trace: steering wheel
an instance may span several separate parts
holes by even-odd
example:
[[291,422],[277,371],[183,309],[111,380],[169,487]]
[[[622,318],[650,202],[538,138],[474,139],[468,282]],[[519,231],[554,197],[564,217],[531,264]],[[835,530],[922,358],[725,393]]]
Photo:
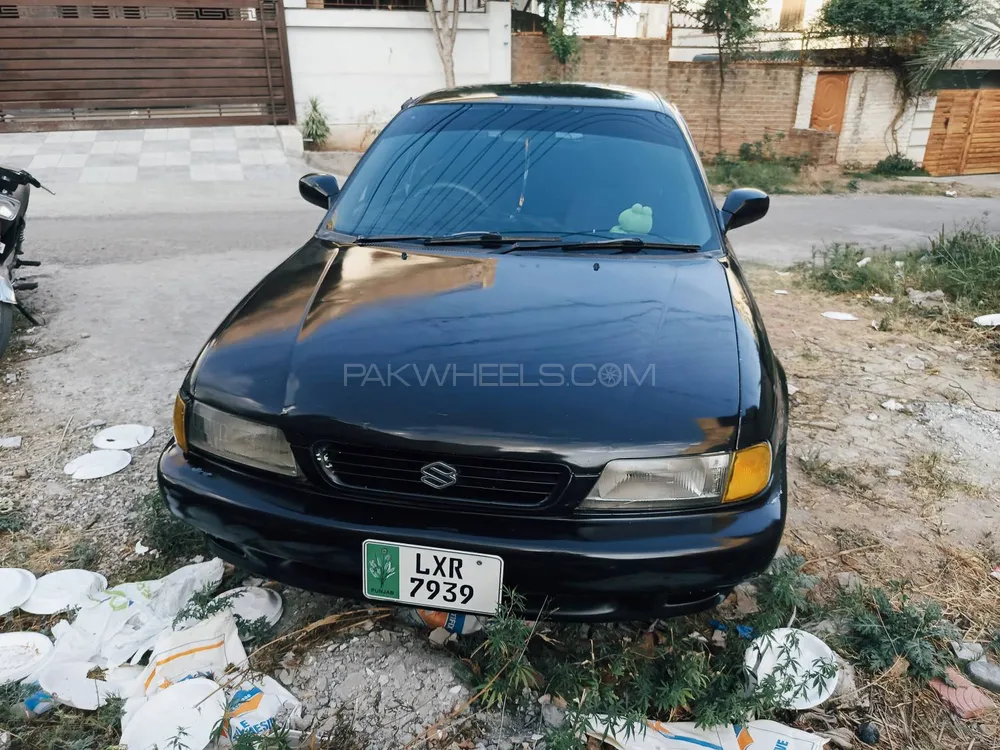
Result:
[[454,182],[436,182],[418,190],[411,197],[415,199],[433,190],[442,188],[461,192],[473,198],[484,208],[490,208],[490,203],[475,191],[468,187]]

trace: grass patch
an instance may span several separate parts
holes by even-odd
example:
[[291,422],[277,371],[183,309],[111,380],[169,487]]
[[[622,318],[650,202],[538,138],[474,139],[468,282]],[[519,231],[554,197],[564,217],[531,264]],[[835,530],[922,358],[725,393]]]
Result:
[[804,160],[800,157],[779,156],[774,144],[784,139],[784,134],[780,132],[774,137],[766,133],[762,140],[750,143],[743,143],[735,157],[724,152],[719,153],[707,168],[708,175],[712,184],[734,187],[754,187],[769,193],[778,193],[787,192],[787,188],[798,180]]
[[[120,722],[123,700],[111,697],[106,704],[91,713],[59,706],[37,718],[30,719],[21,718],[12,712],[6,712],[0,720],[0,728],[9,730],[13,738],[10,750],[90,750],[116,747],[120,738]],[[16,692],[21,686],[0,685],[0,704],[7,708],[27,696]],[[18,697],[11,703],[7,702],[8,698]]]
[[[981,224],[974,223],[949,233],[942,231],[927,247],[903,250],[877,249],[856,244],[834,243],[813,252],[812,263],[804,266],[805,276],[812,286],[825,292],[859,294],[880,294],[904,299],[908,288],[930,291],[941,289],[952,303],[962,310],[995,312],[1000,309],[1000,236],[987,232]],[[871,258],[859,267],[864,258]]]
[[858,478],[852,471],[845,467],[833,466],[829,460],[821,458],[815,450],[806,455],[799,457],[800,466],[803,472],[813,483],[823,487],[845,489],[861,495],[867,494],[870,490],[870,486]]
[[142,498],[138,522],[138,534],[147,546],[156,549],[157,554],[150,553],[127,563],[125,570],[118,572],[124,580],[145,580],[163,577],[181,565],[186,564],[195,556],[206,554],[204,534],[170,513],[163,502],[158,491],[153,491]]

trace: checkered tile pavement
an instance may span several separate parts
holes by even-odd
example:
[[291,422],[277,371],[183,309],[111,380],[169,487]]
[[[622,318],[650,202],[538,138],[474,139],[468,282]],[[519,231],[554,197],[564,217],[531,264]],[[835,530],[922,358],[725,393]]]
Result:
[[268,180],[297,177],[287,159],[276,129],[270,126],[236,126],[230,127],[178,128],[99,131],[67,131],[44,133],[0,133],[0,165],[26,169],[44,183],[107,183]]

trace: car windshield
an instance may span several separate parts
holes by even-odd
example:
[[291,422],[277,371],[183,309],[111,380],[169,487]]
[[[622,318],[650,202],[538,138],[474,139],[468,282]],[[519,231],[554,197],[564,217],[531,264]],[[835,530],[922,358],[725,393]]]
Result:
[[664,114],[651,111],[582,106],[545,106],[477,103],[419,105],[401,112],[385,129],[347,183],[325,228],[345,234],[368,237],[390,235],[436,237],[463,232],[493,232],[508,236],[557,236],[593,234],[603,238],[634,235],[652,241],[704,246],[713,239],[712,207],[694,158],[678,125]]

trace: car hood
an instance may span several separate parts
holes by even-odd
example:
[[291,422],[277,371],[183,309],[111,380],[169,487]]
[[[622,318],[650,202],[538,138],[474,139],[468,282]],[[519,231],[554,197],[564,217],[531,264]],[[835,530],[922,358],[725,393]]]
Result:
[[735,444],[740,398],[739,358],[733,307],[725,271],[718,258],[705,255],[630,255],[443,253],[338,245],[316,239],[271,273],[234,311],[209,342],[192,371],[189,387],[195,397],[220,407],[280,424],[294,444],[306,445],[325,439],[443,450],[556,456],[578,467],[598,467],[615,455],[642,456],[732,449]]

